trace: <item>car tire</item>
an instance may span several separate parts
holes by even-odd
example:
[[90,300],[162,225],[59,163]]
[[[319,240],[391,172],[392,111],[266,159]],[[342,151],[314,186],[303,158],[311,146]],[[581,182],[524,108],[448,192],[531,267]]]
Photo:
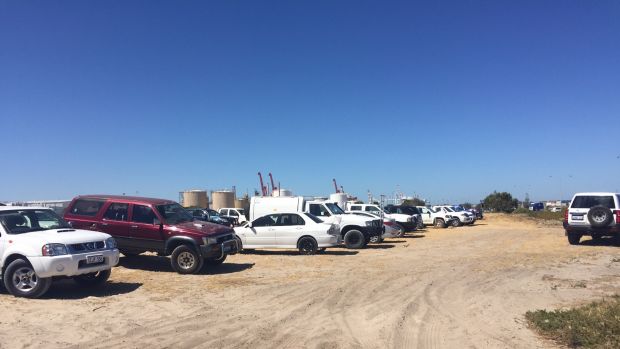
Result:
[[590,225],[597,228],[604,227],[608,226],[612,221],[613,217],[612,211],[608,208],[604,206],[593,206],[589,211],[587,215]]
[[569,244],[574,245],[578,245],[582,236],[581,234],[568,234],[567,236]]
[[16,297],[33,298],[39,298],[48,291],[52,283],[52,278],[39,278],[36,274],[31,264],[25,260],[21,259],[16,259],[9,264],[4,273],[3,278],[5,287],[9,293]]
[[440,218],[436,218],[434,222],[434,227],[439,228],[446,228],[446,224],[444,220]]
[[315,255],[318,249],[318,245],[315,239],[311,237],[302,237],[298,242],[298,244],[297,244],[300,254],[307,255]]
[[397,231],[398,231],[395,236],[399,238],[404,236],[405,234],[405,228],[400,224],[396,223]]
[[241,253],[243,251],[243,247],[242,240],[237,236],[235,236],[235,241],[236,239],[238,249],[238,253]]
[[212,267],[216,267],[221,265],[222,264],[223,264],[227,257],[227,256],[225,253],[222,257],[218,258],[213,258],[205,259],[204,261],[205,265]]
[[189,246],[185,245],[180,245],[173,250],[171,257],[171,265],[174,271],[180,274],[191,274],[196,273],[201,270],[204,262],[204,259],[199,255],[197,251]]
[[112,270],[108,269],[97,272],[85,274],[74,276],[72,278],[75,282],[81,286],[90,287],[94,287],[99,286],[105,283],[109,278]]
[[418,221],[417,225],[417,229],[420,230],[424,229],[425,227],[424,223],[422,221]]
[[369,241],[371,243],[379,243],[381,239],[380,238],[379,236],[372,236]]
[[353,229],[346,232],[344,239],[345,246],[350,249],[359,249],[363,248],[366,244],[366,240],[364,235],[361,231]]
[[459,220],[461,219],[456,218],[458,219],[454,219],[452,222],[452,226],[454,227],[458,227],[462,225],[461,221]]

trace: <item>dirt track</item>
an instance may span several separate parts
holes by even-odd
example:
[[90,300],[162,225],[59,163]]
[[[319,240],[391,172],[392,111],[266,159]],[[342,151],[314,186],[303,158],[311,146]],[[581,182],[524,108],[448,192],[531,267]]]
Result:
[[574,304],[604,295],[620,293],[620,249],[607,241],[596,245],[587,240],[580,246],[568,246],[560,225],[551,225],[501,215],[491,216],[472,227],[433,229],[358,251],[333,249],[322,255],[300,257],[293,251],[263,251],[232,256],[224,266],[202,275],[183,276],[172,273],[167,259],[151,256],[121,260],[121,266],[114,269],[111,282],[105,289],[93,292],[80,289],[68,280],[56,283],[44,300],[24,300],[0,293],[0,348],[29,347],[148,347],[212,347],[425,348],[547,348],[555,345],[536,337],[523,323],[523,314],[528,310]]

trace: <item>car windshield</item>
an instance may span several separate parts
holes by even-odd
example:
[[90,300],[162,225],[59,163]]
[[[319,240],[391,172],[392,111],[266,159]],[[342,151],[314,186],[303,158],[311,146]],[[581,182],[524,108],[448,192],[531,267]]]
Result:
[[414,215],[419,214],[420,212],[416,207],[404,206],[401,207],[401,212],[405,213],[403,214]]
[[460,212],[465,210],[461,207],[459,206],[455,206],[451,208],[456,212]]
[[323,223],[323,221],[314,215],[309,213],[303,213],[313,221],[317,223]]
[[217,211],[213,210],[207,210],[208,214],[212,217],[218,217],[219,219],[219,213]]
[[166,224],[176,224],[180,223],[189,222],[193,220],[192,215],[180,205],[177,203],[171,203],[173,204],[158,205],[157,208],[158,211],[164,219]]
[[0,211],[0,222],[5,228],[9,234],[19,234],[52,229],[70,228],[72,227],[52,210],[12,210],[10,211]]
[[453,209],[449,207],[445,207],[446,210],[450,212],[454,212],[454,210]]
[[327,206],[330,211],[334,214],[345,214],[345,213],[337,204],[331,203],[326,203],[325,205]]

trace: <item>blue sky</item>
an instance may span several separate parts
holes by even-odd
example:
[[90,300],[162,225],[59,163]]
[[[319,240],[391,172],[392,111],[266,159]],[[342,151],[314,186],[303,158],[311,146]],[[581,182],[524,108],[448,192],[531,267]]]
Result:
[[0,186],[0,200],[62,199],[89,193],[124,193],[177,199],[180,190],[195,188],[215,189],[235,186],[242,192],[259,189],[257,171],[272,172],[281,185],[303,195],[326,195],[332,191],[332,177],[348,192],[365,198],[367,192],[391,194],[396,188],[434,201],[476,202],[494,190],[511,192],[521,200],[527,191],[532,199],[567,198],[576,191],[619,190],[620,165],[620,1],[605,1],[181,1],[0,1],[0,120],[4,147]]

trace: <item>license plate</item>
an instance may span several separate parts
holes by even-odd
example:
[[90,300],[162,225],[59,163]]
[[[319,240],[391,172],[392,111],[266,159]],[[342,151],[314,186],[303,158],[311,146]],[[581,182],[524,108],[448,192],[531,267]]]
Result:
[[229,252],[233,250],[233,245],[231,244],[227,244],[223,246],[223,252]]
[[580,215],[576,216],[577,215],[573,215],[572,218],[573,220],[577,220],[582,221],[584,216]]
[[91,256],[87,256],[86,263],[89,264],[101,263],[104,262],[104,257],[101,255],[95,255]]

